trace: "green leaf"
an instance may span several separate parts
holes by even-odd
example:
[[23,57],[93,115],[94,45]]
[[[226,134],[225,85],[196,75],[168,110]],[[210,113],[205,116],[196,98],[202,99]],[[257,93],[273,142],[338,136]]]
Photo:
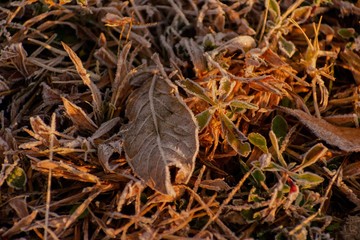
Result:
[[270,131],[269,134],[270,139],[273,147],[275,151],[277,160],[279,161],[282,166],[286,168],[287,166],[287,164],[284,159],[280,151],[279,147],[278,140],[274,132],[272,131]]
[[287,40],[281,36],[279,39],[279,48],[283,54],[284,53],[288,58],[291,58],[295,52],[296,51],[296,47],[295,46],[292,42]]
[[285,193],[283,194],[288,193],[290,192],[290,186],[288,184],[284,184],[282,190],[281,189],[282,193]]
[[286,121],[282,116],[278,115],[273,118],[271,126],[271,130],[275,133],[275,135],[278,140],[278,144],[281,145],[287,134],[288,130],[288,125]]
[[297,169],[297,170],[302,169],[311,165],[318,161],[321,158],[327,153],[328,149],[327,147],[320,143],[318,143],[310,149],[304,154],[303,160],[301,164]]
[[271,15],[272,16],[275,23],[278,23],[280,19],[280,14],[281,14],[280,10],[280,6],[278,4],[276,0],[266,0],[265,2],[265,6],[269,11]]
[[247,142],[242,142],[246,140],[247,140],[246,136],[243,134],[225,114],[221,113],[220,116],[222,128],[222,130],[225,135],[227,141],[234,150],[239,154],[244,157],[248,156],[251,150],[251,145]]
[[304,7],[299,7],[294,10],[291,15],[291,19],[292,19],[298,23],[299,24],[301,24],[308,20],[308,19],[311,15],[313,8],[312,6],[302,6]]
[[265,171],[275,172],[278,171],[286,171],[286,169],[279,165],[273,162],[271,162],[268,166],[263,169]]
[[199,127],[199,132],[202,132],[204,129],[209,123],[215,111],[212,109],[210,108],[196,115],[197,122]]
[[24,188],[27,181],[27,178],[24,170],[20,167],[16,166],[11,173],[7,176],[6,181],[8,185],[9,186],[16,189],[20,189]]
[[260,108],[256,105],[251,103],[249,103],[245,101],[237,100],[233,100],[229,102],[229,105],[232,107],[244,109],[248,109],[257,110]]
[[214,105],[216,104],[207,94],[204,88],[203,88],[197,83],[189,79],[183,79],[185,80],[177,81],[177,83],[180,87],[184,88],[184,90],[193,95],[207,102],[212,105]]
[[265,175],[261,169],[257,169],[259,168],[255,169],[254,172],[253,170],[251,174],[254,179],[255,179],[258,184],[260,184],[260,183],[265,181],[266,180],[266,176]]
[[222,77],[220,81],[220,85],[218,91],[219,98],[224,100],[225,99],[231,94],[236,84],[236,81],[229,81],[231,80],[227,77]]
[[354,37],[355,31],[353,28],[340,28],[337,32],[342,38],[347,39],[351,39],[349,38]]
[[259,196],[256,192],[257,188],[253,187],[252,187],[249,193],[248,198],[248,202],[260,202],[266,200],[263,197]]
[[302,202],[304,198],[304,194],[300,192],[299,193],[299,194],[296,200],[295,201],[295,206],[300,206],[300,205]]
[[251,143],[265,153],[268,153],[268,150],[266,141],[265,137],[258,133],[250,133],[248,136],[248,138],[250,142]]
[[226,131],[233,133],[234,136],[241,141],[246,141],[247,139],[246,137],[235,125],[225,114],[221,113],[220,112],[220,117],[222,125],[223,130]]
[[300,174],[296,173],[290,173],[291,178],[293,179],[300,185],[304,188],[308,188],[313,187],[319,184],[324,181],[324,178],[323,178],[316,174],[309,172],[305,172]]

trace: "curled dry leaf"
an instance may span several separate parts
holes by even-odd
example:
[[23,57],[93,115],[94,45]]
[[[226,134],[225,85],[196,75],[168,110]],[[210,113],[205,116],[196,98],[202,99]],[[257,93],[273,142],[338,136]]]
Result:
[[101,165],[102,165],[105,172],[115,172],[113,171],[117,168],[122,164],[117,164],[111,163],[110,160],[111,157],[115,152],[120,153],[121,153],[121,149],[120,142],[118,141],[113,141],[115,142],[100,144],[98,146],[98,157]]
[[10,62],[17,70],[20,73],[26,78],[29,76],[28,66],[27,65],[28,61],[27,56],[28,55],[22,44],[23,43],[15,43],[8,46],[7,46],[1,50],[0,55],[0,63],[3,64],[7,62]]
[[297,118],[305,125],[318,137],[325,141],[329,144],[336,146],[344,151],[351,152],[360,152],[360,129],[354,128],[345,127],[341,127],[333,125],[322,119],[317,118],[310,115],[300,110],[295,109],[291,109],[283,107],[279,107],[280,110]]
[[62,97],[63,102],[66,112],[74,124],[78,126],[79,128],[89,130],[92,132],[95,132],[97,128],[96,124],[92,121],[82,109],[68,100],[66,98]]
[[176,87],[167,79],[154,75],[154,77],[146,82],[138,89],[131,94],[127,103],[126,112],[129,122],[124,140],[124,148],[126,155],[126,159],[136,174],[141,178],[151,187],[164,194],[175,196],[175,192],[171,183],[170,174],[170,168],[174,167],[178,170],[175,177],[175,183],[187,183],[194,169],[195,158],[198,150],[198,128],[195,118],[190,110],[184,103],[178,94]]

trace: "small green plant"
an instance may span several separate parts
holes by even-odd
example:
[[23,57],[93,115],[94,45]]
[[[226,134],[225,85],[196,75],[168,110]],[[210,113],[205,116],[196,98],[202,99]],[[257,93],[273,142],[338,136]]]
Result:
[[[273,201],[273,205],[268,208],[253,213],[253,219],[259,219],[264,218],[270,222],[274,220],[276,210],[281,206],[286,210],[290,209],[297,210],[291,207],[293,204],[311,211],[315,202],[318,200],[318,197],[309,201],[307,197],[312,191],[306,190],[315,187],[324,181],[324,178],[315,173],[309,171],[305,171],[305,168],[309,167],[324,157],[328,150],[323,144],[319,143],[315,145],[302,155],[301,159],[301,163],[285,161],[284,154],[292,131],[287,129],[288,127],[284,118],[276,115],[273,119],[269,136],[272,146],[268,149],[265,137],[258,133],[253,133],[249,134],[249,141],[263,152],[262,156],[257,160],[252,162],[254,169],[251,174],[256,183],[250,192],[248,198],[249,202],[263,202],[267,199],[259,197],[271,194]],[[277,180],[273,186],[269,188],[267,181],[269,174],[274,176]],[[261,193],[261,188],[265,189],[265,193]]]
[[[238,128],[234,123],[246,110],[258,110],[258,106],[249,102],[237,99],[233,97],[233,93],[236,83],[235,81],[225,77],[220,79],[219,84],[213,79],[206,83],[210,86],[210,90],[207,90],[194,81],[189,79],[185,79],[178,82],[180,86],[184,88],[189,93],[208,103],[203,111],[196,115],[200,131],[201,132],[208,127],[213,131],[221,126],[220,134],[237,153],[244,157],[248,156],[251,150],[250,144],[247,142],[247,138]],[[218,144],[214,144],[213,153],[214,153]],[[214,142],[218,142],[217,138]]]

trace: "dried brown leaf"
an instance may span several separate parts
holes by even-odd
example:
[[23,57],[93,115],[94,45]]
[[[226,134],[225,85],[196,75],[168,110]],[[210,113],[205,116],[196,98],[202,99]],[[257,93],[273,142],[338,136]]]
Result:
[[183,40],[186,48],[190,56],[192,62],[194,66],[194,70],[196,74],[196,76],[200,77],[202,73],[204,73],[207,69],[206,59],[205,59],[203,55],[203,51],[196,42],[192,39],[189,40],[184,38]]
[[86,86],[88,86],[92,94],[93,101],[95,113],[99,116],[101,114],[102,104],[101,94],[100,91],[94,82],[91,80],[89,75],[83,65],[80,59],[76,54],[69,46],[62,42],[62,44],[64,48],[69,55],[70,58],[74,64],[78,73]]
[[148,185],[164,194],[175,196],[175,192],[172,186],[170,178],[170,167],[176,167],[178,171],[175,178],[175,183],[187,183],[191,175],[194,168],[195,159],[198,149],[198,129],[195,118],[190,110],[179,96],[176,87],[168,80],[155,75],[146,82],[138,89],[132,93],[128,100],[126,114],[130,122],[124,140],[124,148],[127,160],[136,174],[142,178]]
[[47,160],[43,160],[43,161],[32,162],[32,167],[38,171],[47,172],[52,169],[52,172],[53,176],[59,177],[63,177],[69,179],[86,182],[99,183],[100,179],[96,176],[87,172],[89,170],[84,167],[80,167],[62,162],[58,162]]
[[5,64],[8,62],[12,65],[26,78],[29,76],[29,72],[27,68],[27,53],[23,47],[22,43],[15,43],[5,47],[0,53],[0,63]]
[[280,110],[297,118],[306,126],[318,137],[325,141],[329,144],[336,146],[344,151],[351,152],[360,152],[360,129],[354,128],[342,127],[333,125],[322,119],[317,118],[310,115],[300,110],[295,109],[291,109],[283,107],[279,107]]
[[11,228],[1,235],[2,237],[7,238],[8,238],[16,234],[20,233],[22,228],[27,226],[31,224],[34,219],[36,218],[38,211],[39,210],[35,210],[29,215],[23,218],[14,224]]
[[63,102],[66,112],[75,125],[82,129],[89,130],[92,132],[95,132],[97,128],[96,124],[92,121],[82,109],[68,100],[64,97],[62,97]]
[[127,24],[129,24],[134,20],[130,17],[121,17],[115,14],[111,13],[107,13],[101,20],[107,25],[105,26],[116,27],[121,27]]
[[29,215],[29,213],[27,207],[26,199],[25,198],[21,198],[17,197],[16,198],[12,198],[9,202],[9,204],[16,212],[19,218],[23,218]]
[[61,103],[61,94],[58,90],[54,89],[53,89],[44,82],[43,82],[40,84],[43,88],[42,93],[43,103],[46,105],[52,105]]
[[102,136],[106,134],[119,123],[120,120],[119,116],[101,124],[100,126],[92,136],[90,137],[90,141],[94,141],[93,140],[101,137]]
[[349,164],[344,167],[343,172],[344,179],[353,178],[358,178],[360,174],[360,162],[354,162]]

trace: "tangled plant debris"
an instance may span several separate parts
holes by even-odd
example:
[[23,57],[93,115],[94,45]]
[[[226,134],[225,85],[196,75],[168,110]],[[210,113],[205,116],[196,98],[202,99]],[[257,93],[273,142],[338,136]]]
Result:
[[0,239],[110,239],[351,239],[356,238],[360,206],[359,125],[360,38],[359,34],[360,4],[356,1],[326,0],[305,1],[301,0],[229,1],[207,0],[192,1],[178,0],[82,1],[24,0],[20,1],[1,1],[0,6],[0,207]]

